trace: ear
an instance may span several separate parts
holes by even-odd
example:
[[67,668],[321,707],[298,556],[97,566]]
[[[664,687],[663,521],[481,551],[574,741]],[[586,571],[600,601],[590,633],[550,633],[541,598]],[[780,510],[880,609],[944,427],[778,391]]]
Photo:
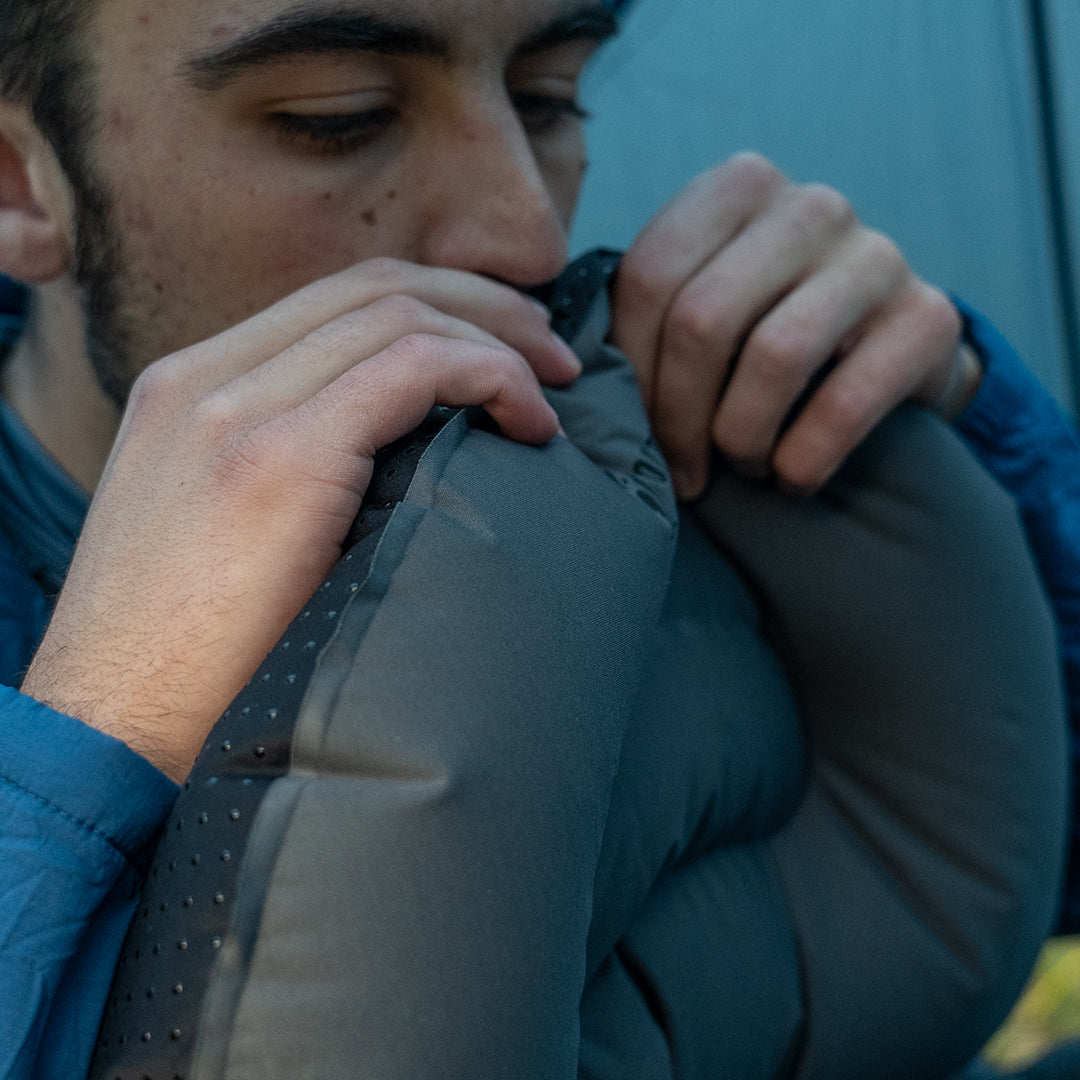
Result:
[[10,101],[0,101],[0,273],[30,285],[44,284],[61,276],[73,265],[73,236],[70,188],[52,147],[34,124],[28,108]]

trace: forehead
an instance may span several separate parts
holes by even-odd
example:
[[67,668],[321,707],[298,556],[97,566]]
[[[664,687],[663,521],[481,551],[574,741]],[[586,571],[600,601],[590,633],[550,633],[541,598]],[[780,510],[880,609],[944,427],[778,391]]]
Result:
[[342,49],[360,48],[366,28],[388,29],[403,41],[403,31],[412,35],[419,51],[436,52],[454,63],[502,62],[537,40],[542,45],[545,29],[559,24],[562,28],[580,18],[595,25],[597,32],[609,6],[606,0],[168,0],[100,0],[90,24],[91,48],[105,57],[127,56],[161,72],[166,67],[182,69],[205,57],[218,56],[231,47],[262,41],[271,43],[264,53],[270,57],[275,33],[282,42],[288,36],[294,47],[306,26],[324,35],[311,51],[324,51],[333,33],[340,35]]

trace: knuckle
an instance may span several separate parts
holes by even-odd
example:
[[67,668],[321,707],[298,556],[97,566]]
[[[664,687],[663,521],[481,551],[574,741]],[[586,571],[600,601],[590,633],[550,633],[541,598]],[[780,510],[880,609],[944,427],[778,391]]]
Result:
[[408,294],[396,293],[376,300],[370,307],[369,311],[371,315],[394,325],[415,326],[429,322],[433,309],[422,301]]
[[696,354],[711,352],[721,356],[729,355],[738,332],[724,306],[713,298],[688,291],[678,297],[672,307],[665,330],[665,346],[677,353]]
[[831,230],[840,230],[850,225],[855,219],[854,210],[846,197],[835,189],[821,183],[811,183],[796,188],[793,197],[795,205],[795,212],[800,221],[809,226],[819,227],[823,225]]
[[161,419],[174,417],[178,409],[186,407],[189,391],[185,353],[178,353],[157,361],[143,370],[134,382],[128,397],[126,409],[130,423],[159,423]]
[[749,196],[762,200],[768,197],[786,182],[784,174],[770,161],[759,153],[752,151],[741,151],[733,156],[718,169],[717,178],[720,182],[729,182],[737,186]]
[[862,240],[864,254],[870,265],[878,267],[891,279],[903,281],[910,273],[905,257],[897,244],[889,237],[877,230],[867,230]]
[[414,331],[401,335],[385,352],[394,355],[394,362],[408,365],[410,370],[425,371],[442,366],[447,362],[448,352],[446,340],[432,334],[419,331]]
[[207,446],[222,445],[229,442],[243,428],[246,412],[236,395],[228,388],[221,388],[199,399],[187,411],[186,421],[200,443]]
[[809,373],[811,357],[807,342],[816,340],[815,330],[806,318],[786,320],[783,325],[767,323],[754,332],[744,349],[744,362],[752,363],[761,377],[771,384],[789,385],[802,383]]
[[867,426],[875,408],[875,396],[872,388],[859,382],[837,380],[837,382],[822,392],[820,404],[821,422],[818,426],[819,430],[828,433],[827,440],[835,445],[852,443]]
[[146,367],[134,382],[129,399],[132,405],[145,407],[158,401],[163,397],[172,395],[178,381],[178,366],[176,357],[167,357]]
[[486,405],[490,404],[505,405],[528,393],[530,384],[526,377],[527,365],[514,354],[505,350],[483,346],[469,350],[464,365],[464,378],[463,386],[467,386],[471,404]]
[[503,364],[495,367],[486,373],[487,389],[485,400],[491,401],[506,402],[527,392],[527,385],[519,373],[510,365]]
[[539,384],[533,371],[525,359],[517,352],[504,348],[493,347],[484,349],[484,355],[489,358],[489,362],[508,387],[516,387],[527,388],[536,387],[539,393]]
[[495,379],[518,379],[531,370],[521,356],[509,348],[446,337],[438,333],[418,330],[401,335],[383,354],[391,368],[425,376],[435,382],[439,380],[440,373],[468,369],[486,382]]
[[916,295],[920,310],[921,319],[934,333],[953,340],[958,340],[963,328],[961,316],[956,307],[945,293],[935,287],[919,281],[916,286]]
[[359,320],[357,312],[350,312],[314,327],[306,332],[301,340],[284,350],[284,354],[295,355],[298,350],[312,352],[329,352],[334,350],[353,333]]
[[672,286],[657,270],[656,264],[645,249],[635,245],[621,260],[615,280],[615,289],[619,303],[628,305],[634,308],[656,309],[663,304]]

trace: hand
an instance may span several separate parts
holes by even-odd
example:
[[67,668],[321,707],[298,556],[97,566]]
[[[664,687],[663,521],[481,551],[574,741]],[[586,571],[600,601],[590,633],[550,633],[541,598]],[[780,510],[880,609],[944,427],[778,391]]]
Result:
[[[945,295],[915,277],[893,242],[861,224],[842,195],[821,185],[796,186],[760,156],[743,153],[694,181],[651,221],[625,256],[615,282],[612,339],[634,363],[658,441],[668,458],[680,497],[695,498],[707,485],[710,442],[742,472],[760,477],[773,473],[784,487],[808,494],[824,483],[846,456],[896,403],[910,398],[951,418],[970,400],[982,375],[976,356],[960,342],[960,317]],[[787,428],[785,422],[813,378],[831,363],[835,364]]]
[[514,290],[470,274],[378,260],[316,283],[220,336],[155,363],[137,381],[50,625],[24,682],[22,690],[129,743],[176,780],[185,777],[210,728],[330,570],[369,482],[375,450],[415,428],[434,404],[483,405],[508,437],[539,445],[555,435],[559,425],[537,382],[568,383],[580,369],[575,357],[551,332],[544,310]]

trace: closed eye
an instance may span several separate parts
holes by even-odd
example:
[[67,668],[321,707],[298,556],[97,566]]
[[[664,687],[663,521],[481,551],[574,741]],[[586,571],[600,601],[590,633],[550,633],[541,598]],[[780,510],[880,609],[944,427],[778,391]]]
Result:
[[566,120],[581,122],[588,119],[589,115],[574,98],[552,95],[523,92],[512,94],[512,101],[526,132],[531,135],[540,135],[546,133]]
[[362,148],[377,139],[396,119],[396,110],[388,106],[357,112],[310,114],[279,112],[271,114],[270,118],[277,129],[285,138],[296,143],[300,148],[330,155],[343,155]]

